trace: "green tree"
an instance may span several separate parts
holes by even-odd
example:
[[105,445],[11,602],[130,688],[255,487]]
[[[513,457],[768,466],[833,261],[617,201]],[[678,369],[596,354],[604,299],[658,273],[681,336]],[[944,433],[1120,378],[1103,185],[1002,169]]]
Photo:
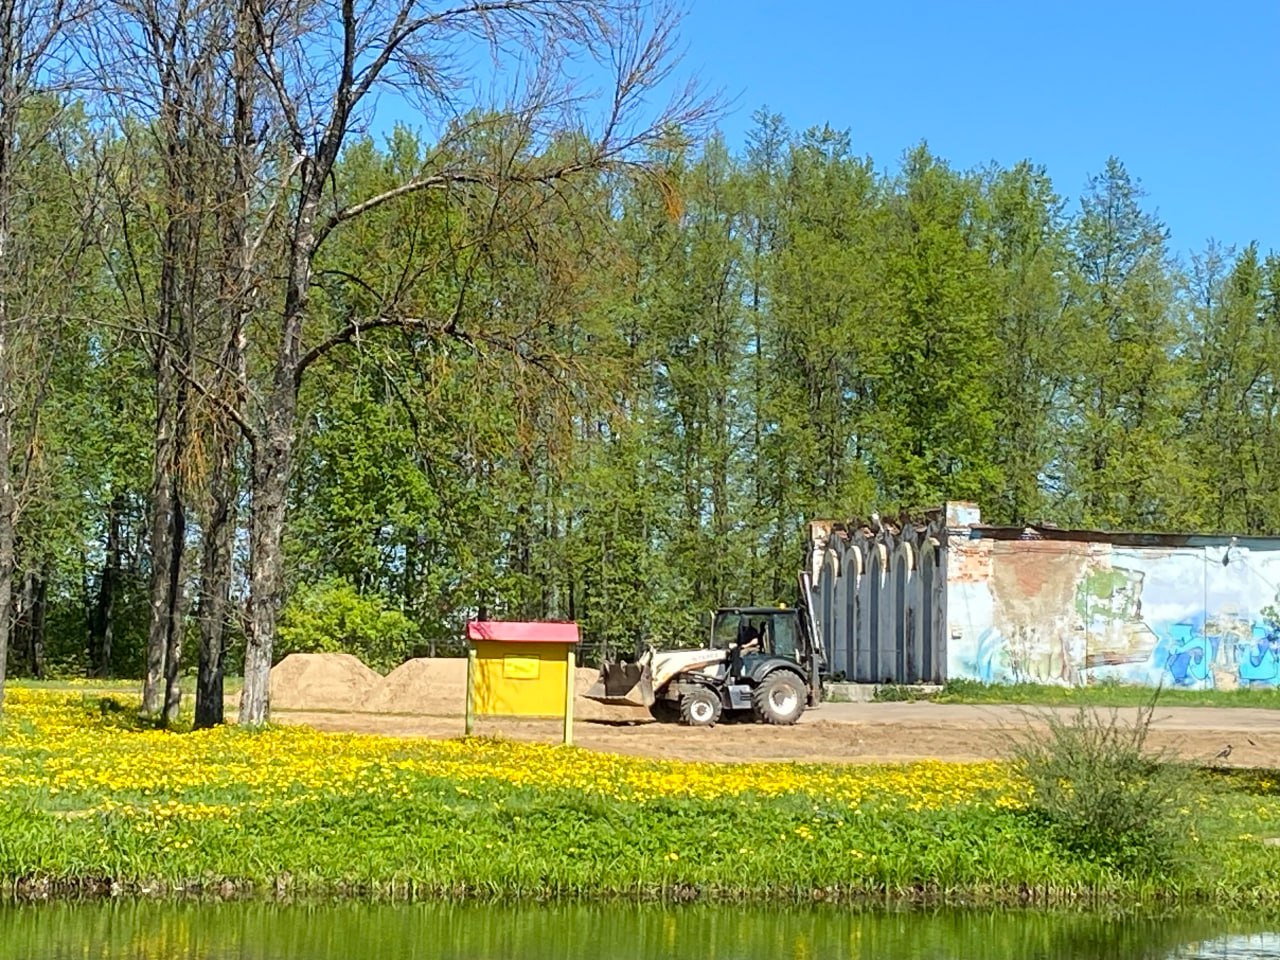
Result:
[[413,622],[376,593],[360,591],[343,580],[328,580],[318,584],[300,586],[295,589],[281,616],[279,654],[283,656],[294,653],[346,652],[353,654],[375,670],[388,671],[413,655],[421,645],[421,638]]
[[911,509],[924,507],[949,498],[982,499],[1000,487],[1004,478],[995,452],[996,408],[992,373],[1000,353],[996,326],[998,287],[989,257],[982,247],[982,223],[988,213],[978,178],[954,172],[922,146],[908,154],[902,172],[886,202],[876,233],[883,243],[885,306],[873,323],[878,364],[872,383],[875,400],[875,440],[867,448],[882,503]]
[[808,131],[790,146],[782,176],[776,246],[768,276],[769,326],[762,342],[766,363],[762,402],[765,431],[755,455],[764,460],[769,480],[765,502],[771,518],[765,544],[773,561],[769,586],[776,600],[791,597],[805,519],[817,515],[845,515],[872,510],[877,494],[867,456],[873,441],[870,420],[875,404],[873,381],[885,371],[876,322],[885,307],[882,260],[876,253],[879,186],[869,161],[853,157],[847,134],[824,128]]
[[781,599],[789,587],[787,565],[777,563],[769,548],[771,530],[785,545],[790,538],[773,528],[774,518],[769,502],[777,492],[776,464],[763,455],[771,429],[769,398],[773,388],[770,352],[774,339],[771,274],[781,241],[783,177],[791,134],[783,118],[762,108],[753,115],[754,126],[748,135],[745,156],[739,176],[743,184],[742,218],[743,274],[746,334],[745,383],[740,396],[745,409],[746,427],[741,521],[744,529],[740,538],[749,549],[742,595],[752,603],[766,598]]
[[1264,263],[1255,245],[1248,246],[1232,261],[1215,245],[1194,260],[1188,297],[1191,317],[1191,341],[1187,347],[1194,400],[1188,418],[1188,468],[1202,485],[1204,506],[1200,519],[1215,530],[1270,534],[1279,530],[1280,487],[1275,474],[1276,417],[1278,412],[1275,385],[1280,366],[1280,340],[1276,332],[1275,302],[1269,288],[1275,278],[1275,262]]
[[1066,226],[1062,203],[1043,168],[1023,162],[1008,170],[993,170],[986,183],[986,219],[982,226],[982,246],[995,272],[995,338],[999,346],[992,360],[991,406],[994,419],[994,457],[1002,482],[986,494],[983,505],[993,521],[1019,524],[1044,519],[1051,508],[1045,489],[1046,473],[1060,439],[1059,432],[1067,374],[1064,359],[1067,340]]
[[[283,553],[288,485],[296,462],[300,388],[309,368],[326,353],[376,330],[405,330],[503,353],[512,366],[557,376],[557,355],[540,336],[548,319],[562,318],[566,304],[551,296],[520,303],[498,296],[506,277],[500,272],[461,275],[489,282],[465,286],[452,311],[420,314],[409,299],[380,303],[375,313],[324,310],[325,303],[349,299],[337,290],[316,294],[324,246],[376,210],[418,193],[434,192],[455,200],[470,229],[469,243],[483,262],[559,214],[569,223],[574,206],[559,201],[606,170],[634,164],[648,144],[701,115],[703,106],[691,95],[677,96],[666,111],[643,117],[646,94],[668,78],[675,10],[664,5],[481,3],[443,14],[415,0],[334,4],[327,15],[286,3],[258,19],[260,61],[268,65],[276,135],[298,162],[278,171],[277,196],[289,198],[290,216],[280,238],[285,270],[279,293],[279,323],[257,342],[259,377],[248,419],[253,439],[249,628],[240,721],[259,724],[267,718],[275,621],[284,585]],[[344,147],[359,133],[363,110],[387,88],[406,89],[456,119],[413,177],[377,193],[355,193],[350,183],[334,184]],[[577,99],[572,65],[579,57],[610,65],[614,82],[607,101],[613,106],[590,135],[563,127],[560,105]],[[508,50],[520,48],[519,82],[477,74],[475,59],[463,70],[450,51],[476,37],[485,37],[497,64]],[[459,115],[449,90],[485,85],[501,92],[495,112]],[[297,55],[284,60],[273,57],[275,43],[288,43]],[[555,260],[537,255],[526,262],[531,269],[553,266]],[[369,289],[358,274],[344,283]],[[574,285],[554,284],[546,288],[553,295]]]
[[1185,469],[1181,429],[1186,381],[1175,302],[1175,276],[1166,245],[1168,230],[1139,204],[1144,193],[1118,160],[1111,158],[1103,173],[1091,179],[1072,230],[1071,361],[1064,449],[1055,464],[1071,521],[1107,528],[1179,527],[1196,519],[1187,510],[1195,503],[1194,480]]

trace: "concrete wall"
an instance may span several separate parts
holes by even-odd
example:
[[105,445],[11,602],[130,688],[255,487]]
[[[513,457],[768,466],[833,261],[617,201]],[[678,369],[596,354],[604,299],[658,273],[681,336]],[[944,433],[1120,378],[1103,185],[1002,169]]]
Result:
[[1146,685],[1200,689],[1257,686],[1280,688],[1280,539],[1087,533],[1040,528],[1010,530],[984,526],[975,506],[952,503],[920,523],[811,524],[808,570],[813,604],[832,675],[863,683],[914,683],[966,678],[989,682],[1023,681],[1075,685],[1109,679]]
[[1107,678],[1153,686],[1207,688],[1280,685],[1280,627],[1275,608],[1280,605],[1280,544],[1189,543],[1184,546],[1124,546],[1113,543],[1044,539],[1012,540],[990,539],[978,532],[969,539],[952,538],[948,589],[948,678],[970,678],[988,682],[1017,681],[1078,685]]
[[832,676],[860,683],[944,683],[947,663],[946,587],[947,583],[947,520],[941,511],[923,524],[881,524],[877,518],[867,525],[816,522],[810,525],[809,573],[813,608]]

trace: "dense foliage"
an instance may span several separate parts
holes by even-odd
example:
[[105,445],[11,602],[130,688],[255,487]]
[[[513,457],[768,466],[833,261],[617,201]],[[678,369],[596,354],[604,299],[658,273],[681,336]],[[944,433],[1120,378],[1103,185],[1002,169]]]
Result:
[[[643,636],[684,643],[697,636],[699,612],[720,603],[793,601],[806,520],[929,507],[954,497],[976,500],[990,520],[1280,534],[1280,257],[1212,246],[1183,263],[1129,171],[1112,158],[1073,202],[1034,164],[957,171],[921,145],[890,166],[856,155],[848,135],[825,128],[795,133],[765,112],[740,153],[718,139],[652,149],[641,178],[601,171],[553,204],[541,193],[513,197],[522,227],[469,247],[470,222],[493,212],[415,192],[337,230],[317,262],[314,314],[334,320],[393,302],[409,314],[453,309],[466,335],[408,325],[352,335],[318,358],[303,381],[284,559],[290,600],[276,651],[376,645],[379,662],[456,644],[462,621],[475,615],[576,618],[591,643],[629,649]],[[156,211],[143,202],[159,170],[145,140],[98,128],[76,111],[62,111],[57,135],[20,170],[45,201],[19,210],[25,255],[63,277],[56,321],[39,343],[38,409],[18,523],[12,670],[139,674],[147,635],[157,390],[154,343],[134,329],[150,291]],[[200,540],[211,516],[219,404],[197,394],[191,437],[177,466],[188,499],[181,580],[194,663]],[[401,130],[384,142],[353,139],[338,162],[335,182],[354,196],[388,187],[433,161],[433,146]],[[248,514],[241,508],[233,548],[231,667],[244,644]],[[102,220],[69,266],[64,245],[85,209]],[[244,499],[251,451],[237,445],[235,477]],[[248,349],[272,324],[269,316],[247,326]],[[451,143],[450,150],[485,151],[486,142]]]

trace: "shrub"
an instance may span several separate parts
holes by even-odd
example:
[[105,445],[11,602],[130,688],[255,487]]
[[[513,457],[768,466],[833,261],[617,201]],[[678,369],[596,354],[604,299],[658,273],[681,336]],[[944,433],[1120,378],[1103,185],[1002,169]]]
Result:
[[1031,814],[1041,820],[1058,844],[1080,856],[1109,865],[1124,873],[1164,877],[1176,872],[1185,839],[1185,820],[1176,813],[1185,803],[1190,773],[1164,753],[1148,749],[1147,739],[1157,696],[1139,709],[1132,723],[1123,722],[1116,710],[1105,712],[1082,707],[1066,718],[1047,711],[1041,714],[1046,730],[1023,736],[1014,746],[1013,755],[1019,771],[1032,787]]
[[385,671],[413,656],[421,638],[417,626],[400,611],[390,607],[379,594],[362,594],[346,580],[331,580],[313,585],[304,585],[295,590],[282,612],[276,650],[280,657],[293,653],[343,652],[355,655],[372,668]]
[[928,699],[909,686],[894,684],[879,684],[874,688],[873,697],[873,702],[900,702],[915,701],[919,699]]

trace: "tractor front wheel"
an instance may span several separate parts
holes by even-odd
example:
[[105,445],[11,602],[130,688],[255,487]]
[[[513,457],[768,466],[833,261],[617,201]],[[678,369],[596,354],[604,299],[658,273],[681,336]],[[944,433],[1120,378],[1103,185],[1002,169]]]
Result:
[[650,714],[657,721],[663,723],[671,723],[678,722],[681,716],[679,706],[675,701],[665,698],[658,698],[649,707]]
[[679,698],[679,710],[680,722],[689,726],[712,726],[719,720],[722,709],[721,701],[714,691],[704,686],[689,686],[682,691]]
[[789,670],[779,670],[768,675],[754,690],[752,696],[753,712],[763,722],[774,725],[790,725],[795,723],[803,712],[806,704],[806,693],[800,679]]

